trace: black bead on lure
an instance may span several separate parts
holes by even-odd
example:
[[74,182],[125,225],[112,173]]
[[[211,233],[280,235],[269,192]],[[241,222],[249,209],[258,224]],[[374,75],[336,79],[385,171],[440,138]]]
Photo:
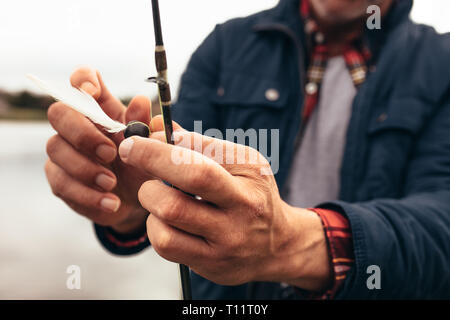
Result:
[[127,125],[125,130],[124,131],[124,138],[128,138],[132,136],[149,137],[150,133],[150,130],[148,125],[142,122],[138,121],[130,121]]

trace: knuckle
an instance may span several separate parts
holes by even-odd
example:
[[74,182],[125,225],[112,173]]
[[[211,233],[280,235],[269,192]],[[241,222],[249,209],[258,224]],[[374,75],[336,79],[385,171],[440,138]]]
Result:
[[266,196],[264,195],[264,191],[255,188],[251,194],[241,194],[240,200],[238,200],[241,206],[249,216],[260,217],[264,214],[267,203]]
[[266,167],[270,167],[270,164],[267,158],[257,151],[255,152],[257,152],[257,156],[258,162],[259,164]]
[[252,147],[248,146],[244,146],[245,152],[244,150],[245,154],[246,163],[250,164],[254,164],[255,163],[255,159],[257,159],[257,150]]
[[226,235],[224,243],[224,247],[222,251],[222,258],[224,258],[227,260],[234,258],[237,254],[242,245],[243,241],[243,235],[238,232],[234,232],[227,235]]
[[171,250],[173,243],[173,238],[171,233],[169,232],[160,232],[155,242],[157,242],[153,245],[158,249],[160,253],[167,254]]
[[81,181],[94,183],[95,181],[95,176],[97,172],[97,170],[93,169],[91,165],[83,163],[78,162],[71,165],[71,175],[72,175],[76,178],[80,179]]
[[182,215],[182,213],[184,206],[182,198],[174,197],[169,201],[165,201],[161,208],[159,213],[162,217],[164,220],[171,221],[175,221],[179,220]]
[[58,174],[54,169],[51,163],[47,162],[50,163],[46,165],[46,172],[49,183],[53,194],[58,197],[62,197],[63,196],[66,184],[61,174]]
[[153,185],[153,183],[156,183],[152,180],[150,180],[145,182],[141,185],[141,186],[138,191],[138,199],[141,204],[143,204],[147,202],[147,196],[151,191],[151,189]]
[[95,73],[96,75],[96,70],[90,67],[87,66],[83,66],[78,68],[73,71],[70,77],[70,81],[73,86],[77,86],[81,85],[83,81],[90,79]]
[[51,162],[48,158],[46,162],[45,161],[44,169],[46,176],[49,181],[51,180]]
[[207,189],[210,183],[215,180],[214,170],[211,166],[205,165],[201,165],[192,170],[191,177],[191,182],[194,187],[199,190],[203,190]]
[[260,156],[261,160],[259,161],[258,170],[258,175],[265,179],[267,181],[268,181],[272,180],[273,176],[272,166],[271,165],[267,159],[263,156],[262,155]]
[[[79,193],[79,197],[77,197],[77,201],[82,205],[89,208],[98,208],[98,207],[100,203],[100,199],[99,195],[93,192],[81,192]],[[101,210],[97,211],[97,216],[100,217],[107,217],[107,215],[103,214]],[[79,190],[78,186],[77,188],[76,186],[77,190]]]
[[238,192],[235,197],[235,201],[240,204],[240,206],[246,210],[247,210],[251,208],[253,204],[251,199],[249,198],[249,194],[247,193],[242,192]]
[[86,130],[78,130],[80,131],[72,132],[72,142],[75,148],[79,149],[83,149],[83,148],[85,145],[85,141],[91,139],[86,139]]
[[48,119],[51,124],[55,124],[61,117],[64,113],[67,107],[61,102],[54,102],[56,103],[51,104],[47,112],[47,117]]
[[51,158],[54,156],[57,151],[59,142],[59,136],[57,135],[53,135],[47,142],[46,149],[47,155]]
[[[243,240],[243,235],[239,232],[233,232],[229,238],[229,244],[231,248],[235,249],[239,248],[242,244]],[[233,251],[235,251],[234,249]]]
[[247,151],[249,161],[248,162],[248,163],[254,174],[260,176],[263,169],[269,167],[270,169],[270,164],[266,158],[257,150],[253,148],[249,147],[248,148],[248,153]]
[[65,192],[65,184],[63,180],[59,177],[54,178],[53,183],[52,190],[54,195],[62,198]]
[[[149,240],[152,240],[153,232],[153,226],[154,216],[151,214],[149,214],[146,221],[146,227],[147,233]],[[152,243],[153,245],[153,240]]]
[[260,197],[256,196],[253,200],[248,203],[249,212],[255,217],[260,217],[264,215],[265,208],[266,204],[264,200]]

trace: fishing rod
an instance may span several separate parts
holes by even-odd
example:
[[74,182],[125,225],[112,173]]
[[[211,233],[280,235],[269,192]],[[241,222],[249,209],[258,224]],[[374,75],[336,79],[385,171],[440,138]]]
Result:
[[[157,77],[149,77],[147,81],[158,84],[159,99],[165,134],[166,143],[174,144],[173,137],[173,130],[171,112],[171,94],[167,74],[167,63],[166,52],[164,46],[161,25],[160,13],[158,0],[152,0],[152,7],[154,28],[155,40],[155,60],[157,73]],[[182,292],[182,296],[184,300],[192,300],[191,291],[190,274],[189,269],[186,265],[180,264],[179,267]]]
[[172,136],[173,130],[171,113],[170,109],[171,105],[171,93],[167,75],[167,65],[166,52],[164,46],[161,25],[159,6],[158,0],[152,0],[152,5],[155,41],[155,61],[157,73],[157,77],[150,77],[146,80],[149,82],[156,83],[158,87],[161,112],[163,119],[164,128],[166,140],[167,143],[174,144]]

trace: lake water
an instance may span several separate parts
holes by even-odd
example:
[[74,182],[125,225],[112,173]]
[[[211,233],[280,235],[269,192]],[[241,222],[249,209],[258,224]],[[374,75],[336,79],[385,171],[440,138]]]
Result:
[[[177,299],[179,294],[178,271],[177,265],[164,260],[151,249],[147,249],[140,254],[130,257],[119,257],[111,255],[103,249],[95,237],[91,222],[78,215],[52,194],[43,169],[46,158],[45,147],[47,139],[55,133],[48,123],[0,122],[0,299]],[[66,283],[69,276],[66,272],[69,265],[78,265],[81,271],[81,289],[68,290]]]

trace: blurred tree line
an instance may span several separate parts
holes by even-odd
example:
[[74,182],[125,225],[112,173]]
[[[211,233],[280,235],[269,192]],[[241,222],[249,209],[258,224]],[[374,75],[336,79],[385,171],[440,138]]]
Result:
[[[17,120],[46,120],[47,118],[46,113],[49,107],[54,101],[54,99],[47,95],[34,94],[34,93],[27,91],[10,92],[0,89],[0,119]],[[131,100],[131,97],[125,97],[120,99],[126,107]],[[155,101],[154,106],[159,104]]]
[[9,93],[7,92],[3,94],[4,101],[11,107],[20,108],[32,109],[36,109],[46,111],[51,103],[55,100],[48,96],[36,95],[28,91],[21,91],[16,93]]

